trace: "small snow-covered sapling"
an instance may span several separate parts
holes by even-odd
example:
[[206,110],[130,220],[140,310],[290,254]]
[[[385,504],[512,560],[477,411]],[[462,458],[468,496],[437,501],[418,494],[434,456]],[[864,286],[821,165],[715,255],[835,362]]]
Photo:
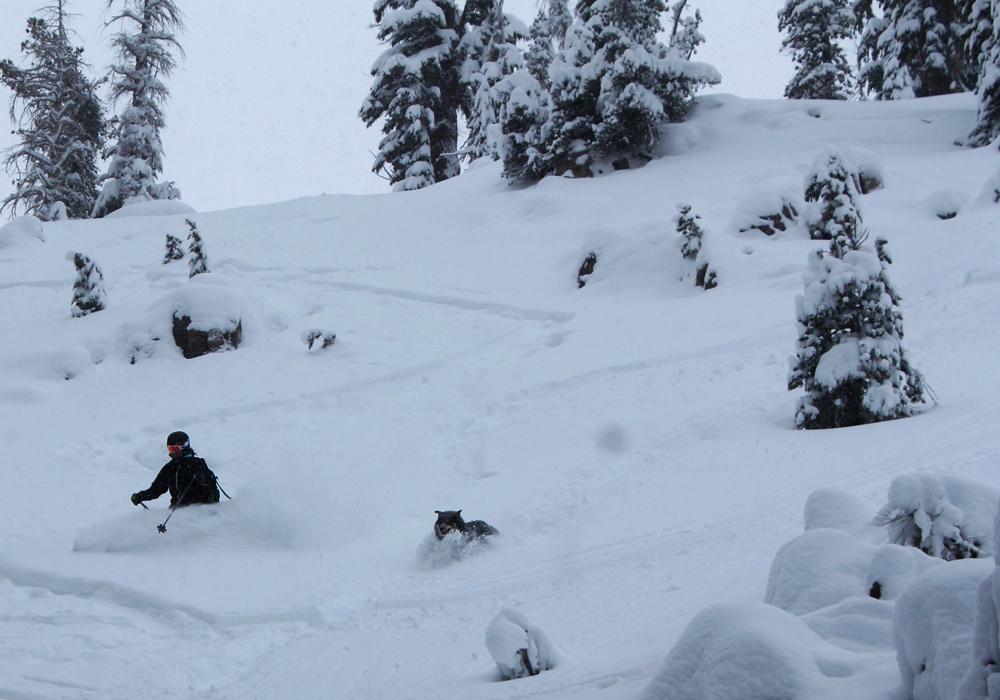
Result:
[[103,286],[103,276],[95,262],[85,255],[72,251],[66,254],[66,259],[73,262],[77,271],[77,276],[74,284],[71,311],[73,317],[81,317],[104,309],[106,296]]
[[335,334],[317,329],[312,329],[303,332],[301,336],[302,341],[307,345],[310,353],[315,354],[334,344],[336,336]]
[[194,222],[189,219],[185,221],[188,224],[190,231],[188,235],[188,251],[190,255],[189,264],[189,278],[194,277],[195,275],[208,272],[207,256],[204,251],[201,237]]
[[166,249],[163,264],[169,264],[170,262],[183,259],[185,254],[182,245],[181,239],[168,233],[166,236]]

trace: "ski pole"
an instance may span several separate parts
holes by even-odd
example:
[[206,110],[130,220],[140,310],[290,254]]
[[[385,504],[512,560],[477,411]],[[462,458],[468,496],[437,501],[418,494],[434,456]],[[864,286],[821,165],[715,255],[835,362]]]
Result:
[[[157,526],[157,531],[160,533],[166,533],[166,524],[175,512],[177,506],[171,506],[171,512],[164,521],[163,523]],[[195,481],[193,476],[191,480],[178,500],[178,503],[182,503],[186,494]]]

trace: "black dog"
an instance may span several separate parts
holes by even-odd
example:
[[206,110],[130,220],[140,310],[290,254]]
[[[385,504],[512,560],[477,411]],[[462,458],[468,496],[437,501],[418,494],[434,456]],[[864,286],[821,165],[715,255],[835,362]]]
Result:
[[442,540],[451,532],[456,531],[462,533],[463,539],[471,541],[498,534],[498,530],[481,520],[475,520],[467,522],[461,517],[461,510],[456,511],[436,511],[438,518],[434,526],[434,533],[438,540]]

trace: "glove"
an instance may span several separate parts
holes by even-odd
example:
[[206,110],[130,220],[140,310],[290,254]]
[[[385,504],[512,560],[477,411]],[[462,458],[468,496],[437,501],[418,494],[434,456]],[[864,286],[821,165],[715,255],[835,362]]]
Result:
[[131,502],[136,506],[140,505],[142,502],[142,500],[139,493],[134,493],[131,497]]

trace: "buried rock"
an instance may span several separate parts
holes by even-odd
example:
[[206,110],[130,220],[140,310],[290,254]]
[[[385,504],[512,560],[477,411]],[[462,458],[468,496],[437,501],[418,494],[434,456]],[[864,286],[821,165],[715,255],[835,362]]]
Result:
[[229,351],[238,348],[242,340],[242,321],[238,319],[230,319],[224,324],[220,324],[216,327],[204,328],[193,327],[192,320],[189,315],[180,315],[176,312],[173,317],[173,335],[175,343],[182,352],[185,358],[192,359],[209,353]]

